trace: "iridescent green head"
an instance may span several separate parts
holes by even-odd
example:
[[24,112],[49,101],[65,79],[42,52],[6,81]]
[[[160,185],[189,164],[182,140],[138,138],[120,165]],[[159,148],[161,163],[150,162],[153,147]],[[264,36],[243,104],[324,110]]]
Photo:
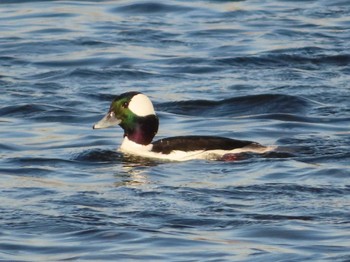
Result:
[[159,120],[155,113],[152,102],[150,100],[146,95],[138,92],[127,92],[118,96],[114,99],[106,116],[93,126],[94,129],[106,128],[111,126],[120,125],[124,131],[124,136],[127,136],[131,140],[139,144],[147,145],[151,142],[158,130]]

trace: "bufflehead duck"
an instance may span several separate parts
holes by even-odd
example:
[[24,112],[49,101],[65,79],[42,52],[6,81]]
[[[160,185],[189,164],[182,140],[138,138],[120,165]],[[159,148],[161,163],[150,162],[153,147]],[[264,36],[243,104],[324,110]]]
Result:
[[106,116],[94,125],[92,129],[97,129],[106,128],[111,126],[120,125],[124,131],[124,139],[121,145],[120,150],[124,153],[143,157],[161,159],[166,160],[183,161],[194,159],[223,160],[235,160],[237,153],[250,152],[263,153],[272,149],[270,147],[266,147],[254,142],[250,141],[237,140],[223,137],[213,136],[179,136],[161,139],[152,143],[152,141],[158,130],[159,120],[156,114],[151,100],[145,95],[139,92],[127,92],[116,97],[111,103],[110,108]]

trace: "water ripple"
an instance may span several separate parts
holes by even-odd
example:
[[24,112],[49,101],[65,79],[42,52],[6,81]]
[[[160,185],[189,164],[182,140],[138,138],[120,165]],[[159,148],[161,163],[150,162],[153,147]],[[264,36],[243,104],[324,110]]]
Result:
[[193,10],[193,8],[189,7],[189,6],[165,4],[153,2],[147,2],[141,3],[135,3],[118,7],[111,10],[112,12],[136,14],[140,15],[145,14],[161,13],[162,14],[171,13],[182,12],[180,13],[187,12]]
[[[178,1],[158,2],[150,0],[112,1],[39,1],[3,0],[1,4],[0,31],[0,82],[2,93],[0,97],[0,258],[5,261],[122,260],[177,261],[346,261],[349,257],[349,174],[350,150],[349,62],[349,1],[339,0],[330,1],[318,0],[298,2],[285,0],[257,1]],[[105,114],[116,95],[130,90],[143,92],[151,97],[161,123],[158,137],[194,134],[218,135],[278,146],[278,150],[264,154],[245,154],[237,161],[214,161],[164,162],[123,155],[117,149],[123,138],[123,132],[119,127],[96,131],[90,127]]]
[[201,116],[237,116],[270,113],[303,113],[309,106],[309,102],[303,98],[276,94],[265,94],[261,95],[229,98],[219,101],[199,100],[181,101],[162,103],[156,107],[167,112],[179,114]]

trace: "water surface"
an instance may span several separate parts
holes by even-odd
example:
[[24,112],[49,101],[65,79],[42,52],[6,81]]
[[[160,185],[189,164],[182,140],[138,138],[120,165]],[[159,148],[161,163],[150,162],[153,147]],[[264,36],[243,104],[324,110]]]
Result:
[[[5,1],[0,2],[0,85],[3,92],[0,97],[0,261],[99,261],[103,260],[144,261],[346,261],[350,259],[350,168],[350,76],[350,3],[340,0],[290,1],[284,0],[262,1],[227,1],[209,0],[179,1],[63,1]],[[275,145],[285,150],[263,154],[245,154],[241,160],[232,162],[214,161],[165,162],[127,157],[117,151],[123,136],[122,129],[92,130],[92,125],[104,115],[115,95],[132,90],[144,92],[153,99],[161,124],[157,137],[194,134],[217,135],[260,142],[266,145]]]

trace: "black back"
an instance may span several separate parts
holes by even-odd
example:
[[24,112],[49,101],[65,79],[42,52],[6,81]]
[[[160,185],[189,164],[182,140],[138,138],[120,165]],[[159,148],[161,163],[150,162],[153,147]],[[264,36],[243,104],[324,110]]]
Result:
[[203,151],[220,149],[225,150],[232,150],[237,148],[241,148],[250,145],[255,145],[259,146],[259,144],[251,141],[237,140],[228,138],[212,136],[180,136],[176,137],[165,138],[154,142],[153,145],[152,151],[160,153],[167,154],[174,150],[186,151],[186,152],[190,151],[203,150]]

